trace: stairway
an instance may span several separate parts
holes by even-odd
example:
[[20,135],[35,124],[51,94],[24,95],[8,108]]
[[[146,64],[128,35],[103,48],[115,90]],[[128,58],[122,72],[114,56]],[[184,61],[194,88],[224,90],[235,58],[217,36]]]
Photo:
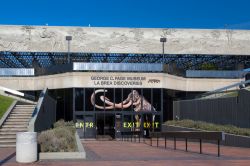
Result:
[[3,124],[0,128],[0,148],[3,147],[15,147],[16,145],[16,133],[20,132],[24,132],[27,131],[28,127],[28,124],[35,107],[35,105],[27,104],[17,104],[11,112]]

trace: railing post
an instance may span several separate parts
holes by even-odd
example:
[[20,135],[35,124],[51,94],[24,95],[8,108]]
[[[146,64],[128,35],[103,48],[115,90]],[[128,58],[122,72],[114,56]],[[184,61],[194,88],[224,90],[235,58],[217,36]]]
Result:
[[202,154],[202,139],[200,139],[200,154]]
[[176,150],[176,137],[174,137],[174,150]]
[[158,142],[159,142],[159,138],[157,134],[157,146],[157,148],[159,143]]
[[186,152],[187,150],[187,138],[185,139],[186,147]]
[[220,157],[220,140],[218,140],[218,157]]
[[165,150],[166,148],[166,144],[167,146],[166,142],[167,144],[166,139],[166,135],[165,138]]

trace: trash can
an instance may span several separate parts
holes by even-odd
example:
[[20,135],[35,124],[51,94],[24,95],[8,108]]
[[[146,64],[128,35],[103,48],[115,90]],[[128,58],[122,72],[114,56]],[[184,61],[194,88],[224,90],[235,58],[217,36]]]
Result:
[[16,161],[20,163],[31,163],[37,161],[37,133],[35,132],[20,132],[16,134]]

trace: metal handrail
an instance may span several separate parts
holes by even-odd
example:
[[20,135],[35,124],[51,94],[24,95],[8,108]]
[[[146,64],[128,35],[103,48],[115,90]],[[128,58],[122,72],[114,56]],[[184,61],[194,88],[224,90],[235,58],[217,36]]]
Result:
[[1,91],[6,94],[9,95],[13,96],[14,97],[18,97],[22,99],[29,100],[31,100],[33,103],[35,100],[35,96],[30,95],[19,91],[15,90],[0,86],[0,91]]
[[226,86],[222,88],[221,88],[208,92],[205,93],[197,96],[197,98],[202,97],[206,97],[206,96],[222,92],[225,90],[235,87],[243,85],[250,83],[250,80],[246,80],[248,81],[243,81],[227,86]]

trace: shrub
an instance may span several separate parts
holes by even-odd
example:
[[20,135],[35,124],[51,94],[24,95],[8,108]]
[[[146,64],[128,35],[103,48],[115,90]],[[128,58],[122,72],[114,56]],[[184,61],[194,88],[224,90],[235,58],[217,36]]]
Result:
[[60,120],[56,122],[55,122],[53,126],[55,127],[53,128],[61,127],[63,127],[67,126],[68,127],[69,126],[74,128],[74,124],[73,121],[70,121],[66,122],[62,119]]
[[75,130],[73,122],[64,122],[62,119],[54,124],[54,129],[47,130],[40,133],[38,137],[38,143],[40,144],[40,148],[41,152],[71,152],[76,151],[77,145],[76,147],[75,132],[77,130]]
[[179,121],[172,120],[174,121],[169,121],[165,122],[165,124],[170,125],[180,126],[183,127],[199,129],[203,130],[212,131],[223,131],[227,133],[239,135],[250,136],[250,129],[248,128],[239,128],[235,126],[231,125],[221,125],[210,123],[200,121],[186,120],[177,120]]

